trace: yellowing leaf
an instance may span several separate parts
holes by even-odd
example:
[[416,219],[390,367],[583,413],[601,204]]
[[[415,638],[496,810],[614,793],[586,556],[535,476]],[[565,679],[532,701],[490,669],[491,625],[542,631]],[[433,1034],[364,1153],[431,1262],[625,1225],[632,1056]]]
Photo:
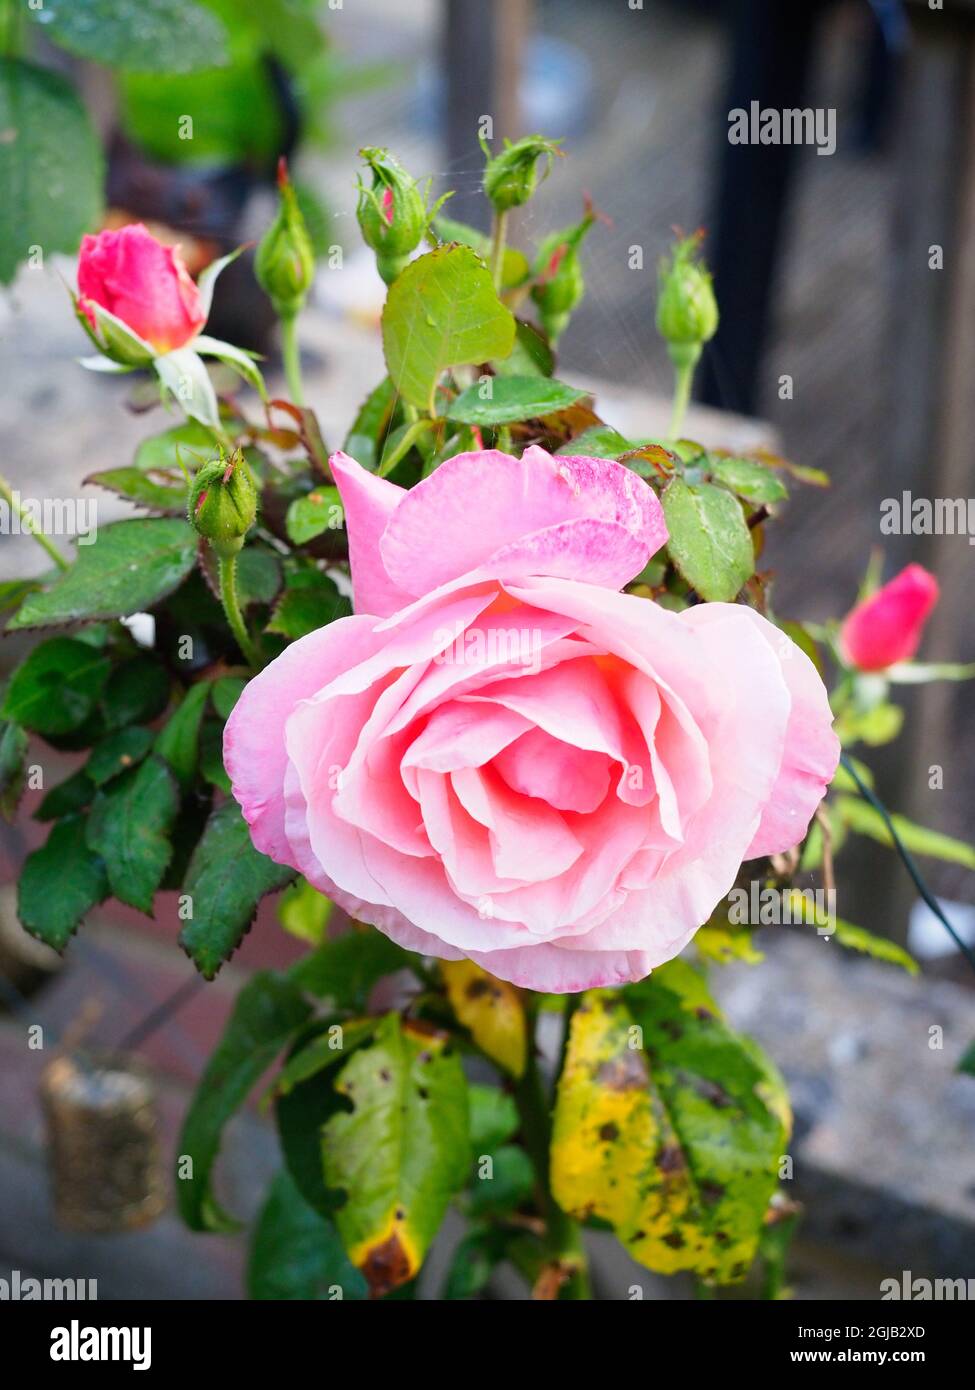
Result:
[[631,1045],[639,1035],[631,1015],[622,1002],[596,992],[586,995],[573,1016],[568,1054],[559,1084],[552,1145],[551,1191],[563,1209],[581,1219],[594,1216],[609,1222],[634,1258],[661,1273],[672,1273],[687,1267],[683,1228],[691,1219],[696,1197],[676,1133],[652,1091],[646,1052]]
[[516,1078],[523,1074],[526,1060],[527,1036],[525,1014],[521,995],[517,988],[496,978],[468,959],[441,963],[450,1002],[458,1021],[469,1030],[474,1040],[484,1053]]
[[695,935],[694,943],[702,959],[725,965],[736,958],[750,964],[760,963],[765,956],[753,946],[751,931],[739,926],[734,926],[727,922],[713,921],[702,926]]
[[588,992],[574,1015],[555,1108],[551,1177],[553,1194],[563,1209],[581,1219],[593,1216],[609,1222],[633,1258],[659,1273],[691,1271],[708,1281],[724,1283],[742,1279],[753,1260],[789,1130],[788,1102],[778,1073],[749,1040],[737,1037],[726,1027],[699,974],[678,960],[639,985],[620,992]]

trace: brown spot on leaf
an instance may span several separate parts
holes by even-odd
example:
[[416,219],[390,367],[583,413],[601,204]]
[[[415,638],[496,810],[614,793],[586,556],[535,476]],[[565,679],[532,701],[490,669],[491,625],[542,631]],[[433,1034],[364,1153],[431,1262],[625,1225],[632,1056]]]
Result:
[[660,1152],[656,1160],[657,1167],[664,1173],[681,1172],[686,1166],[684,1156],[679,1146],[675,1145],[667,1145]]
[[482,997],[487,994],[492,994],[498,997],[499,991],[493,989],[489,981],[484,978],[475,978],[470,981],[466,987],[465,992],[467,998],[474,1001]]
[[604,1141],[610,1143],[618,1139],[620,1130],[617,1125],[611,1121],[602,1125],[599,1131],[599,1137]]
[[725,1193],[725,1188],[722,1184],[711,1181],[705,1181],[700,1184],[700,1191],[702,1199],[709,1205],[713,1205],[719,1202],[723,1197]]
[[400,1242],[398,1235],[394,1232],[383,1242],[370,1250],[362,1269],[370,1290],[371,1297],[380,1298],[408,1281],[413,1273],[407,1253]]
[[700,1079],[696,1084],[699,1094],[713,1106],[718,1109],[729,1108],[733,1103],[727,1092],[717,1083]]
[[663,1237],[663,1243],[672,1249],[679,1250],[683,1248],[686,1244],[684,1236],[679,1232],[675,1231],[670,1233]]
[[622,1091],[645,1088],[647,1078],[645,1063],[641,1053],[628,1050],[620,1055],[600,1065],[597,1074],[597,1082],[611,1091]]

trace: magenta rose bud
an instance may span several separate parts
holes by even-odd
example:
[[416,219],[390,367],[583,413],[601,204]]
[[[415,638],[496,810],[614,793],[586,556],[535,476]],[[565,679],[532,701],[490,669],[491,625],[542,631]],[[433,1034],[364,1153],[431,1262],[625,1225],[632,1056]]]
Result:
[[110,312],[160,355],[185,346],[200,333],[206,320],[198,289],[189,274],[176,248],[163,245],[141,223],[82,237],[77,275],[80,307],[95,330],[97,325],[90,301]]
[[330,899],[411,950],[447,959],[468,957],[498,977],[537,991],[568,992],[635,981],[678,954],[730,890],[743,860],[787,850],[801,840],[835,770],[839,752],[825,688],[810,659],[782,632],[745,605],[704,603],[679,614],[622,591],[668,538],[661,505],[647,483],[614,460],[558,456],[530,446],[520,459],[494,450],[457,455],[407,492],[340,453],[330,459],[348,527],[355,612],[294,642],[247,685],[225,728],[224,762],[256,847],[277,861],[293,866]]
[[843,623],[840,634],[840,650],[847,664],[863,671],[879,671],[912,658],[916,653],[928,618],[939,598],[939,587],[935,576],[917,564],[911,564],[873,595],[854,607]]

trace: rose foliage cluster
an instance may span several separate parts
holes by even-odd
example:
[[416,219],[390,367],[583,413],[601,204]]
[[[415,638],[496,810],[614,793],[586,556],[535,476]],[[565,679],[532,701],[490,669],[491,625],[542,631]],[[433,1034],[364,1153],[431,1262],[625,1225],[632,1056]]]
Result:
[[[687,439],[682,422],[694,367],[719,318],[698,237],[681,240],[661,264],[657,319],[675,367],[675,416],[668,438],[626,438],[599,416],[591,396],[557,377],[554,347],[584,293],[585,242],[600,222],[592,205],[528,256],[507,242],[507,220],[562,154],[558,144],[535,136],[487,154],[484,186],[495,216],[490,238],[456,221],[386,150],[364,149],[357,220],[388,288],[381,328],[387,374],[365,398],[340,449],[303,398],[296,329],[316,268],[285,169],[279,213],[256,254],[257,275],[281,316],[289,394],[271,398],[256,358],[205,333],[218,262],[194,283],[175,250],[133,225],[82,242],[74,306],[96,352],[84,365],[137,380],[140,405],[153,394],[177,416],[124,461],[87,479],[131,503],[139,514],[107,526],[70,561],[48,545],[55,569],[0,586],[7,627],[37,638],[2,692],[0,802],[15,814],[34,738],[75,757],[74,770],[35,807],[49,837],[25,862],[17,902],[24,927],[62,952],[89,911],[108,898],[180,919],[180,945],[206,979],[216,976],[273,892],[279,924],[308,947],[295,967],[250,978],[196,1094],[178,1148],[194,1162],[176,1184],[182,1216],[198,1231],[235,1227],[213,1192],[222,1128],[267,1070],[284,1163],[251,1234],[250,1287],[255,1297],[410,1297],[450,1204],[468,1223],[441,1296],[475,1297],[506,1262],[543,1298],[589,1297],[583,1229],[607,1227],[646,1268],[718,1285],[753,1278],[774,1298],[796,1209],[779,1182],[791,1128],[787,1092],[772,1061],[727,1023],[707,983],[711,966],[762,959],[728,897],[742,883],[776,890],[804,932],[825,928],[807,889],[833,886],[835,855],[852,834],[890,841],[886,821],[857,791],[872,775],[848,748],[885,742],[900,730],[897,682],[972,674],[912,662],[937,587],[916,565],[882,589],[874,573],[844,624],[801,625],[776,613],[763,553],[767,531],[795,486],[827,486],[825,476],[771,455],[737,456]],[[899,819],[899,832],[915,851],[972,864],[972,849]],[[837,941],[914,969],[900,949],[832,916]],[[562,1029],[557,1058],[540,1043]]]

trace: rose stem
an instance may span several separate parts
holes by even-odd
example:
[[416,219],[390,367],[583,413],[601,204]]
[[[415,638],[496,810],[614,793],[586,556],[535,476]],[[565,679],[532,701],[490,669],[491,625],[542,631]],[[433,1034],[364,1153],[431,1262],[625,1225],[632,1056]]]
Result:
[[289,392],[292,403],[298,406],[303,406],[304,400],[300,360],[300,353],[297,334],[297,314],[290,314],[281,316],[282,351],[285,374]]
[[547,1243],[555,1258],[571,1266],[574,1270],[565,1287],[565,1298],[572,1300],[588,1300],[591,1296],[588,1273],[577,1223],[560,1208],[552,1195],[549,1178],[551,1134],[550,1109],[535,1054],[533,1019],[525,1071],[513,1090],[519,1115],[522,1139],[534,1168],[546,1225]]
[[490,266],[496,292],[500,295],[503,281],[503,265],[507,231],[507,211],[496,211],[493,220],[490,260]]
[[62,556],[47,536],[37,528],[32,518],[24,507],[15,499],[9,483],[4,477],[0,475],[0,496],[6,500],[12,511],[16,512],[26,532],[40,545],[59,568],[64,572],[70,568],[69,562]]
[[218,557],[218,570],[220,597],[223,608],[232,632],[249,665],[255,670],[259,669],[260,663],[257,651],[247,631],[239,605],[236,588],[236,554]]
[[678,439],[689,403],[696,364],[696,360],[686,360],[675,364],[675,386],[669,436],[671,440]]

